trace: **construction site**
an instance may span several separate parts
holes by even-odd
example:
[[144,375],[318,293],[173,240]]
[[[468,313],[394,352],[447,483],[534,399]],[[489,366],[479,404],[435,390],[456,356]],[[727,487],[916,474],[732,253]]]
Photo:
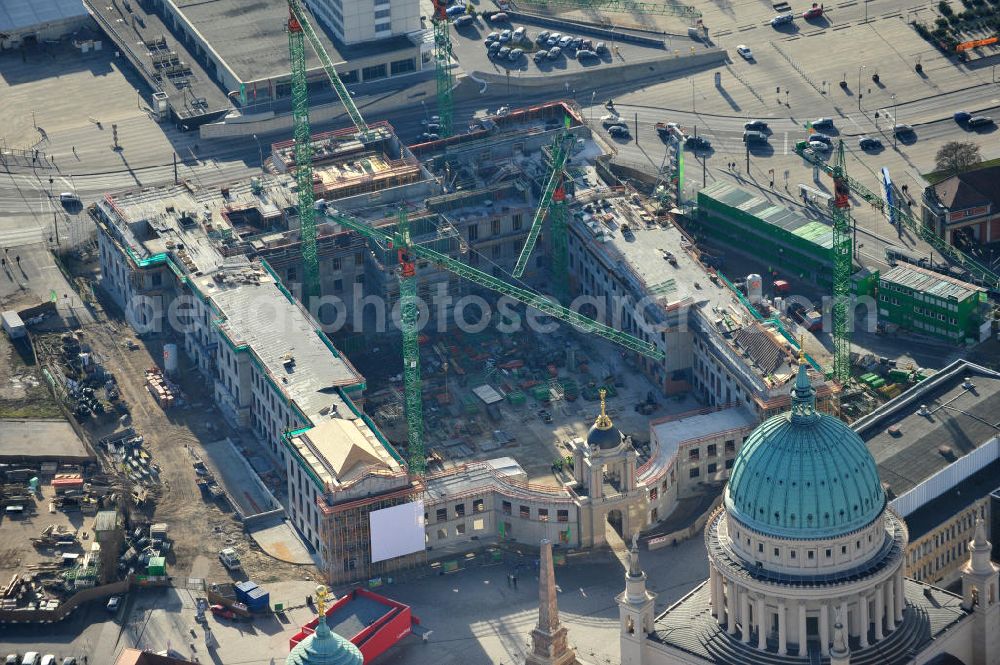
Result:
[[[819,408],[853,420],[931,374],[851,353],[849,294],[874,294],[879,277],[854,265],[849,215],[852,187],[841,154],[823,170],[833,178],[832,227],[807,220],[728,184],[704,188],[695,206],[683,201],[683,137],[671,137],[656,181],[638,183],[613,164],[614,142],[592,130],[577,102],[564,99],[475,117],[465,133],[452,128],[449,29],[439,2],[433,20],[440,135],[408,146],[389,122],[364,120],[301,4],[290,0],[287,32],[293,133],[263,149],[260,176],[212,186],[177,178],[173,184],[109,192],[86,209],[96,231],[96,255],[74,269],[81,295],[96,321],[71,332],[31,333],[32,352],[55,398],[51,438],[62,457],[44,460],[45,446],[5,461],[4,519],[16,521],[37,552],[9,551],[0,574],[13,571],[3,610],[66,612],[77,602],[69,592],[105,583],[153,584],[175,565],[193,579],[316,577],[334,585],[379,580],[405,570],[446,570],[467,553],[550,540],[566,550],[613,546],[641,532],[652,548],[689,538],[714,506],[745,437],[764,419],[787,410],[799,361],[806,360]],[[330,82],[352,124],[313,135],[308,114],[318,72]],[[830,338],[819,334],[818,313],[786,306],[787,279],[833,295]],[[764,276],[744,269],[727,278],[720,247],[736,243],[781,267]],[[8,422],[4,450],[29,447]],[[307,68],[307,41],[321,67]]]

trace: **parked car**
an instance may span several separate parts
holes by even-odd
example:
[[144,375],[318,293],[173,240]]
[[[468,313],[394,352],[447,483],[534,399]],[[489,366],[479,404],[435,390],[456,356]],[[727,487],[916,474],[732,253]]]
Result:
[[493,42],[492,41],[498,40],[499,36],[500,33],[496,31],[492,31],[487,35],[486,40]]
[[501,31],[499,35],[498,41],[501,43],[506,43],[511,41],[513,33],[510,29],[506,29]]
[[56,656],[52,654],[47,654],[43,656],[39,664],[40,665],[56,665]]
[[790,13],[785,14],[780,14],[773,17],[770,21],[771,27],[776,27],[792,23],[794,20],[794,15]]
[[570,46],[574,49],[579,50],[583,48],[583,42],[584,42],[583,38],[576,37],[571,40]]
[[467,7],[463,4],[458,4],[447,8],[445,11],[446,15],[451,18],[455,18],[462,15],[467,13]]
[[426,132],[431,133],[435,133],[440,131],[440,124],[436,123],[428,123],[425,127]]
[[520,26],[515,29],[512,34],[512,39],[519,42],[524,40],[526,36],[526,27]]
[[424,132],[419,137],[422,142],[426,142],[439,140],[440,136],[436,133]]
[[548,59],[553,60],[558,59],[562,53],[562,49],[557,46],[553,46],[548,52]]
[[65,657],[62,661],[61,665],[77,665],[77,661],[75,657]]
[[548,51],[544,49],[541,49],[533,54],[533,59],[536,64],[540,63],[548,57]]
[[859,140],[859,148],[863,150],[874,150],[879,149],[883,146],[880,140],[872,137],[862,136]]
[[809,148],[816,152],[826,152],[830,151],[831,147],[828,143],[821,141],[815,140],[811,140],[807,143]]
[[588,59],[598,59],[599,57],[597,53],[591,50],[583,49],[577,51],[577,60]]
[[106,610],[113,613],[117,611],[120,605],[121,601],[121,596],[112,596],[108,601],[106,605]]
[[813,3],[811,8],[802,13],[802,17],[807,20],[821,17],[823,15],[824,9],[822,4]]
[[466,14],[458,17],[454,20],[453,24],[457,28],[472,24],[476,20],[473,16]]
[[519,61],[524,54],[523,49],[519,48],[513,48],[510,52],[508,57],[510,61],[515,62]]
[[421,124],[425,126],[429,124],[440,124],[440,115],[432,115],[427,118],[421,120]]
[[619,124],[624,124],[625,121],[619,115],[615,114],[608,114],[601,117],[600,119],[603,126],[608,127]]
[[753,61],[753,55],[751,49],[747,46],[743,44],[739,44],[736,49],[738,54],[748,61]]
[[628,127],[624,124],[616,124],[608,127],[608,132],[612,137],[617,138],[628,138],[630,134]]
[[811,123],[811,126],[816,129],[824,129],[822,128],[831,129],[834,127],[834,122],[832,118],[824,117],[814,119]]
[[505,46],[500,48],[497,52],[497,58],[502,60],[508,58],[509,54],[510,54],[511,50],[510,48]]
[[489,20],[492,22],[509,22],[509,17],[506,13],[502,12],[496,12],[489,16]]
[[555,32],[550,34],[546,42],[547,46],[556,46],[563,37],[561,33]]
[[37,652],[27,652],[23,657],[21,661],[21,665],[39,665],[40,658],[40,654]]
[[546,30],[541,32],[535,37],[535,42],[540,45],[544,44],[549,39],[550,32]]
[[10,654],[6,656],[4,661],[4,665],[19,665],[20,660],[17,654]]
[[815,133],[809,136],[810,142],[815,141],[821,142],[829,146],[832,146],[832,139],[830,136],[820,133]]
[[974,116],[968,120],[968,128],[980,128],[994,125],[994,121],[991,117],[985,116]]
[[210,606],[210,610],[214,616],[226,619],[231,620],[236,619],[236,614],[230,609],[220,604],[215,604]]
[[696,151],[701,150],[707,150],[711,148],[711,144],[710,141],[702,136],[688,136],[685,141],[685,146],[689,149]]
[[594,44],[591,39],[582,39],[582,48],[588,50],[595,50]]
[[745,130],[751,130],[759,132],[767,132],[769,129],[767,122],[762,120],[756,119],[745,122],[744,127]]
[[494,57],[502,47],[501,43],[498,41],[493,41],[487,48],[487,52],[489,57]]
[[567,35],[562,37],[559,41],[557,45],[564,49],[568,48],[572,43],[574,39],[571,35]]
[[607,54],[608,50],[607,45],[603,42],[597,42],[594,47],[595,52],[601,55]]

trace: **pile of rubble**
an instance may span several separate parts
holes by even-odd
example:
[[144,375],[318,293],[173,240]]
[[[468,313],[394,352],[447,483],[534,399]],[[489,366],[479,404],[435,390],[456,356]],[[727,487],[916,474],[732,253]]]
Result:
[[160,469],[152,460],[151,454],[145,449],[143,436],[135,432],[134,428],[130,427],[102,438],[98,442],[98,449],[104,456],[106,469],[120,472],[132,485],[132,499],[136,506],[140,506],[151,498],[149,493],[160,485]]

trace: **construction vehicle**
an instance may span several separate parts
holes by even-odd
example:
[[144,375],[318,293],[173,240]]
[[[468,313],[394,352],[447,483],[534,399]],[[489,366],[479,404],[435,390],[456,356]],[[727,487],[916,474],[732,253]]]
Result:
[[226,569],[231,572],[234,572],[242,570],[240,559],[233,548],[225,548],[218,553],[218,555],[221,562]]

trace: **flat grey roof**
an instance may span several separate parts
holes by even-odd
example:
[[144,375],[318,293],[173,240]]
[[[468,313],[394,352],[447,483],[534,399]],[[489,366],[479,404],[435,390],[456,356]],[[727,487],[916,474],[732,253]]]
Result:
[[[938,451],[941,446],[949,446],[953,459],[966,455],[1000,433],[1000,374],[964,360],[958,360],[904,394],[856,422],[853,427],[866,442],[877,464],[882,481],[887,484],[898,497],[952,463]],[[962,387],[965,377],[972,377],[974,386],[970,391]],[[930,416],[918,415],[920,405],[926,405],[931,412]],[[895,436],[887,431],[892,425],[899,428]]]
[[743,406],[737,406],[709,413],[704,413],[651,423],[651,427],[661,442],[665,436],[679,444],[695,439],[729,430],[747,427],[752,428],[759,423]]
[[[248,2],[241,0],[172,0],[179,10],[242,82],[289,76],[290,62],[286,29],[288,10],[287,3],[263,0]],[[351,46],[335,43],[315,16],[311,16],[312,24],[331,59],[337,66],[350,60],[378,55],[416,46],[413,42],[404,36]],[[306,63],[309,70],[321,68],[321,63],[307,43],[306,48]]]
[[17,31],[57,21],[86,16],[88,13],[81,0],[8,0],[0,3],[0,32]]
[[486,492],[495,473],[504,476],[514,476],[523,475],[524,471],[514,459],[509,457],[504,457],[460,466],[437,475],[425,477],[424,497],[429,504],[450,499],[470,490],[476,489]]
[[85,445],[68,421],[56,419],[0,419],[0,461],[9,462],[47,461],[80,462],[91,459]]
[[984,288],[924,269],[918,266],[900,264],[895,267],[880,277],[881,280],[940,298],[962,301],[981,292],[987,292]]
[[[320,337],[316,323],[306,315],[299,304],[288,300],[271,276],[258,274],[256,282],[252,280],[219,284],[209,274],[197,279],[198,289],[216,304],[225,319],[219,326],[236,345],[245,344],[252,348],[278,387],[295,402],[306,416],[312,418],[325,408],[335,405],[346,415],[346,407],[334,388],[362,384],[363,378],[344,356],[340,355]],[[294,364],[286,365],[286,358],[294,359]]]
[[906,516],[905,520],[909,530],[910,542],[915,541],[971,505],[994,491],[1000,483],[1000,460],[997,460],[964,479],[955,486]]

